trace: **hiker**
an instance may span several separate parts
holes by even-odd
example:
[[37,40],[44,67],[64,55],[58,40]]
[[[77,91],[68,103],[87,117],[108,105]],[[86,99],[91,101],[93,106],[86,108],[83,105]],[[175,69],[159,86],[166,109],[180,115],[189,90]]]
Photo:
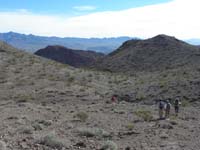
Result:
[[117,95],[113,95],[111,99],[112,102],[115,103],[117,102]]
[[179,107],[181,103],[179,98],[176,98],[174,102],[174,107],[176,116],[178,116],[179,111]]
[[164,117],[162,116],[164,116],[165,102],[163,100],[159,100],[159,119],[164,119]]
[[165,118],[168,119],[170,114],[171,105],[169,100],[167,100],[166,103],[165,114]]

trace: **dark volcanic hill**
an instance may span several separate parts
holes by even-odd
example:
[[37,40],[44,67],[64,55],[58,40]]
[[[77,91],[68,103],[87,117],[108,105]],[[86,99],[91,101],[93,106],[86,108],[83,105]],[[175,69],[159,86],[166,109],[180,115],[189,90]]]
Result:
[[96,60],[104,56],[104,54],[91,51],[75,50],[70,49],[62,46],[47,46],[46,48],[38,50],[39,51],[35,52],[36,55],[51,59],[61,63],[67,64],[76,67],[85,67],[89,66],[94,63],[96,62]]
[[108,70],[116,72],[127,72],[132,73],[138,71],[159,71],[167,69],[171,69],[179,67],[182,67],[190,65],[200,65],[200,50],[197,46],[193,46],[188,44],[173,37],[168,36],[164,35],[158,35],[158,36],[145,40],[130,40],[126,42],[120,47],[115,51],[111,53],[105,58],[97,63],[97,67],[104,70]]

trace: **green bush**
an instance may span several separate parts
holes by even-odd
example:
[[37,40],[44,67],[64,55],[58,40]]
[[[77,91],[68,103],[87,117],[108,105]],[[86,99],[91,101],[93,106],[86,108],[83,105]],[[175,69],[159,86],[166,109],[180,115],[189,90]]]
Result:
[[20,94],[15,97],[15,98],[18,104],[19,103],[25,103],[31,100],[34,100],[34,97],[31,95]]
[[43,129],[43,126],[37,122],[35,122],[32,124],[32,128],[33,127],[35,131],[38,131]]
[[152,120],[153,118],[151,111],[143,110],[138,110],[134,113],[139,117],[141,118],[145,121],[149,121],[148,122]]
[[181,103],[182,108],[183,107],[187,107],[191,105],[190,104],[188,100],[182,100]]
[[44,145],[54,149],[60,150],[64,149],[62,148],[65,147],[65,141],[63,139],[59,138],[53,134],[49,134],[47,135],[42,137],[36,142],[42,145]]
[[106,141],[102,147],[101,150],[118,150],[118,148],[117,144],[112,141]]
[[80,136],[93,137],[109,137],[110,135],[111,134],[106,131],[102,129],[98,128],[79,128],[78,127],[77,132]]
[[75,78],[73,77],[69,77],[67,81],[70,83],[74,82]]
[[128,130],[133,130],[134,129],[134,125],[132,124],[128,124],[124,127]]
[[80,113],[77,113],[74,117],[78,118],[80,121],[85,122],[88,118],[89,117],[87,113],[83,112],[78,112]]
[[19,129],[19,133],[24,134],[33,134],[32,128],[28,127],[22,127]]

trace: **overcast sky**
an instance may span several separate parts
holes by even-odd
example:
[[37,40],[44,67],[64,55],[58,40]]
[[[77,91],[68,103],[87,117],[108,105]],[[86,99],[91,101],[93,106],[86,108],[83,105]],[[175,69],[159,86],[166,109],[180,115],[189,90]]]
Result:
[[181,39],[200,38],[200,22],[199,17],[200,11],[199,7],[200,5],[200,0],[134,0],[115,0],[74,0],[74,3],[63,0],[57,1],[53,0],[43,0],[43,3],[35,0],[8,0],[6,1],[0,0],[1,5],[0,8],[0,32],[7,32],[12,31],[21,33],[48,36],[73,37],[110,37],[125,36],[145,38],[153,37],[158,34],[167,34]]

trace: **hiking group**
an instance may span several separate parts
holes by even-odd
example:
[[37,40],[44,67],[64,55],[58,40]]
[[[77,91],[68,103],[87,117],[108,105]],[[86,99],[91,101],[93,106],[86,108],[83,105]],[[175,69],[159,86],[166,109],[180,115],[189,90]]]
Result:
[[[169,100],[159,100],[159,119],[169,119],[171,107],[172,106]],[[178,116],[180,104],[181,104],[180,101],[179,97],[178,99],[177,97],[174,102],[174,108],[176,116]]]
[[[165,100],[156,100],[156,104],[157,102],[159,103],[158,107],[160,108],[158,108],[159,112],[159,119],[161,120],[165,119],[169,119],[171,110],[172,104],[171,104],[169,99]],[[173,104],[175,112],[175,115],[178,116],[180,104],[181,104],[180,99],[178,96],[174,101]],[[114,94],[113,96],[112,94],[111,101],[114,105],[115,104],[118,102],[119,102],[120,97],[116,94]]]

